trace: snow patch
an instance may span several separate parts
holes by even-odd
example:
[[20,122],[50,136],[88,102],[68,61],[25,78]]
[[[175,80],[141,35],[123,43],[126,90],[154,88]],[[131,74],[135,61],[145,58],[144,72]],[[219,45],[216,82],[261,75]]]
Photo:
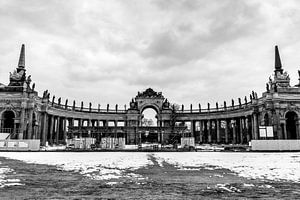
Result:
[[[103,180],[116,179],[125,177],[134,179],[143,178],[138,175],[134,175],[134,170],[154,164],[149,157],[153,157],[160,167],[164,167],[164,162],[176,166],[180,170],[197,170],[201,169],[214,170],[223,168],[227,169],[240,176],[253,179],[263,179],[281,181],[287,181],[300,182],[300,153],[242,153],[212,152],[177,152],[167,153],[163,152],[155,153],[133,152],[1,152],[0,156],[19,160],[30,163],[53,165],[62,170],[78,172],[91,178]],[[0,176],[3,174],[0,170]]]
[[129,172],[145,166],[153,164],[148,158],[147,153],[142,153],[134,154],[136,153],[118,152],[119,153],[111,152],[1,152],[0,156],[6,157],[12,159],[20,160],[29,163],[40,164],[53,165],[62,170],[68,171],[72,171],[77,172],[86,176],[92,179],[101,180],[106,180],[124,178],[140,178],[139,175]]
[[212,170],[220,168],[228,169],[232,171],[240,176],[248,178],[257,179],[255,178],[280,181],[285,180],[287,181],[300,182],[300,164],[299,166],[300,158],[300,153],[238,153],[216,152],[181,152],[175,153],[158,153],[152,154],[158,159],[162,159],[166,162],[178,166],[179,168],[196,167],[204,167],[205,169]]
[[254,187],[255,185],[254,184],[250,184],[244,183],[243,186],[246,187]]
[[228,192],[232,192],[233,193],[235,192],[240,193],[241,191],[241,190],[227,183],[225,184],[218,184],[217,183],[216,188],[224,190]]
[[25,185],[19,182],[21,181],[18,179],[8,179],[7,176],[8,173],[14,173],[14,170],[9,168],[9,167],[4,166],[6,167],[0,167],[0,188],[2,188],[10,186]]

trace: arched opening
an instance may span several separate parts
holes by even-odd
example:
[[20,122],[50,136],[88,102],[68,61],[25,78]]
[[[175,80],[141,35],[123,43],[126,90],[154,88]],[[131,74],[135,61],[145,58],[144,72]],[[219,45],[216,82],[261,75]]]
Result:
[[142,113],[143,115],[141,123],[141,126],[148,126],[152,127],[154,126],[158,126],[157,121],[157,114],[156,110],[155,110],[152,108],[147,108],[145,109],[144,109]]
[[156,110],[152,108],[145,108],[142,113],[141,126],[145,128],[142,128],[140,134],[141,143],[158,143],[159,141],[160,134],[157,128],[155,127],[158,127],[157,114]]
[[3,122],[2,126],[3,130],[1,131],[12,133],[14,126],[14,121],[15,115],[13,111],[5,111],[4,113],[3,111],[2,118],[2,124]]
[[287,139],[297,139],[297,124],[296,126],[298,118],[298,117],[296,113],[292,111],[290,111],[286,113],[286,127],[287,135]]

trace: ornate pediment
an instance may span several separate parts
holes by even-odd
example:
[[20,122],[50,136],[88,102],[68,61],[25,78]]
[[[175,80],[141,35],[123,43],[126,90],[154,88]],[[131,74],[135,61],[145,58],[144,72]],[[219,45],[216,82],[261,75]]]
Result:
[[138,96],[137,94],[136,98],[158,98],[162,99],[164,98],[161,92],[156,92],[151,88],[146,89],[144,92],[138,92]]

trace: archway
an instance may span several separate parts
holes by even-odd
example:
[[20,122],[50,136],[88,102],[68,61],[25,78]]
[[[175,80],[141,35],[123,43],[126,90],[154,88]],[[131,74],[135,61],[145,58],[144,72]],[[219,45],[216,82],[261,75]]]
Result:
[[2,124],[3,122],[2,126],[3,130],[1,131],[9,132],[11,133],[14,127],[14,121],[15,115],[13,111],[4,111],[2,114]]
[[155,127],[158,127],[157,113],[156,110],[150,107],[149,108],[145,108],[142,112],[141,126],[143,127],[141,130],[141,136],[140,134],[141,139],[141,143],[158,143],[159,139],[159,133],[157,128]]
[[296,113],[292,111],[288,111],[290,112],[287,112],[285,117],[286,119],[286,127],[287,135],[287,139],[297,139],[297,123],[298,117]]
[[147,108],[143,110],[142,115],[141,126],[149,126],[151,127],[159,125],[157,123],[157,114],[156,110],[155,110],[152,108]]

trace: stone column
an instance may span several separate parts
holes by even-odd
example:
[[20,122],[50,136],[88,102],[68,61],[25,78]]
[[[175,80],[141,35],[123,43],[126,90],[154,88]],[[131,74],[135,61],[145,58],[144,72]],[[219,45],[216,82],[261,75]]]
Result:
[[31,108],[29,111],[29,119],[28,130],[27,139],[32,139],[32,134],[33,136],[32,132],[32,130],[33,122],[32,124],[33,120],[33,111]]
[[243,135],[244,127],[243,126],[245,125],[244,120],[242,117],[240,118],[239,119],[240,123],[239,121],[240,127],[240,144],[243,144],[244,136]]
[[[15,119],[14,121],[14,125],[13,132],[14,136],[17,130],[17,124]],[[0,122],[1,124],[1,119]],[[1,127],[1,126],[0,125],[0,127]]]
[[199,139],[200,143],[203,143],[203,121],[199,121],[200,134]]
[[162,121],[160,118],[159,123],[160,130],[160,134],[159,141],[160,139],[160,144],[163,144],[164,143],[162,129]]
[[195,129],[194,131],[195,127],[195,123],[194,120],[189,121],[191,122],[191,137],[194,137],[195,134],[194,133]]
[[283,127],[284,139],[288,139],[287,132],[286,122],[287,121],[283,122]]
[[258,132],[258,123],[257,119],[258,121],[257,116],[256,114],[253,114],[253,133],[254,137],[252,138],[257,139],[259,139]]
[[64,117],[62,122],[63,124],[63,140],[66,141],[67,137],[67,129],[66,131],[67,127],[67,119],[65,118]]
[[279,137],[280,131],[279,114],[278,111],[275,111],[275,113],[271,115],[270,123],[272,124],[269,124],[273,126],[273,139],[279,139],[280,135]]
[[[69,121],[69,126],[74,127],[74,118],[71,118]],[[72,131],[70,136],[73,140],[74,136],[73,131]],[[70,129],[67,130],[70,132]]]
[[21,108],[20,123],[20,131],[18,137],[18,139],[23,139],[24,132],[25,128],[25,109],[23,105],[23,104],[22,102]]
[[44,147],[46,144],[47,138],[48,124],[47,113],[44,113],[43,116],[43,120],[42,124],[43,128],[42,129],[42,133],[41,142]]
[[247,131],[247,137],[246,135],[247,139],[247,144],[250,140],[250,134],[251,128],[250,130],[251,126],[251,120],[250,122],[249,117],[250,116],[246,117]]
[[81,138],[82,138],[82,127],[83,121],[80,117],[78,120],[78,129],[79,133],[78,137]]
[[114,122],[114,137],[117,137],[117,127],[118,121],[116,119]]
[[54,123],[54,116],[50,116],[50,128],[49,133],[50,137],[49,135],[49,140],[50,144],[53,144],[53,137]]
[[216,121],[216,125],[217,139],[217,143],[220,143],[221,142],[220,131],[220,119],[217,119]]
[[204,128],[202,129],[204,130],[203,137],[202,136],[203,140],[203,143],[208,143],[208,121],[204,120],[203,123]]
[[228,144],[229,142],[228,131],[228,127],[230,123],[230,121],[228,124],[228,119],[226,119],[225,122],[225,143]]
[[60,117],[57,117],[57,121],[56,125],[57,123],[57,128],[55,140],[56,144],[60,143],[59,142],[60,128]]
[[207,129],[208,131],[208,143],[211,143],[212,142],[211,131],[211,120],[208,120],[207,124],[208,123]]
[[280,122],[280,118],[278,116],[278,119],[277,124],[278,122],[277,131],[277,139],[283,139],[283,130]]
[[92,123],[91,119],[88,119],[87,122],[87,126],[89,127],[88,130],[88,137],[92,137],[92,131],[91,126],[92,128]]
[[300,120],[299,118],[296,122],[296,139],[300,139],[300,129],[299,131],[300,127]]
[[103,120],[103,126],[106,127],[108,126],[108,124],[106,120]]
[[101,141],[100,133],[99,128],[100,125],[99,120],[96,120],[96,139],[97,141]]
[[232,124],[233,136],[232,143],[235,144],[237,143],[236,134],[236,121],[234,118],[234,122]]

